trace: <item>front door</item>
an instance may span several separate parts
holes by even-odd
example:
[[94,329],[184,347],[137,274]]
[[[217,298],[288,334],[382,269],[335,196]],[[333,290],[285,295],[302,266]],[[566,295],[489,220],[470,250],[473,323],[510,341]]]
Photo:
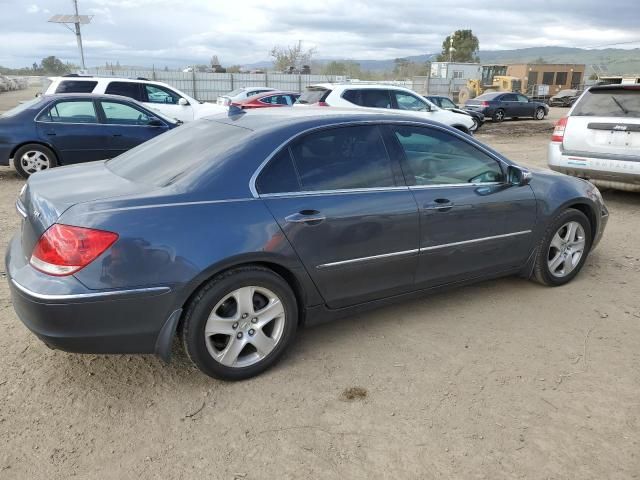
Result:
[[94,101],[84,99],[59,101],[54,103],[37,117],[37,127],[39,136],[52,145],[60,155],[59,161],[62,165],[99,160],[107,158],[106,145],[106,137],[99,123]]
[[158,111],[168,117],[187,122],[194,120],[194,109],[187,99],[183,98],[175,92],[170,89],[159,85],[143,84],[142,89],[142,100],[148,108]]
[[257,179],[257,190],[301,260],[329,307],[338,308],[408,291],[413,288],[418,253],[419,227],[417,208],[413,196],[404,183],[399,165],[389,159],[378,126],[365,125],[325,129],[299,138],[273,158]]
[[535,104],[529,101],[528,97],[517,93],[517,97],[519,106],[519,115],[525,117],[533,117],[535,113]]
[[533,193],[529,186],[512,186],[505,183],[506,168],[502,163],[486,152],[455,135],[435,127],[396,126],[388,128],[389,145],[394,139],[396,143],[392,150],[401,158],[404,173],[419,208],[421,229],[419,263],[416,280],[419,287],[429,287],[473,278],[511,269],[524,264],[533,247],[532,231],[536,220],[536,205]]

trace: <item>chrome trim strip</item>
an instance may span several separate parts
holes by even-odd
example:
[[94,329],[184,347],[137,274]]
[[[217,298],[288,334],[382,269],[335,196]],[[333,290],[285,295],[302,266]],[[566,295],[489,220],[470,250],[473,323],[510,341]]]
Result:
[[328,195],[339,194],[354,194],[359,193],[380,192],[408,190],[408,187],[404,186],[399,187],[376,187],[368,188],[346,189],[329,190],[307,191],[284,193],[262,194],[260,198],[295,197],[300,196]]
[[20,199],[17,199],[15,203],[15,206],[18,213],[25,219],[26,219],[28,215]]
[[[400,118],[396,120],[365,120],[361,121],[355,120],[347,122],[341,122],[313,127],[297,133],[282,143],[260,164],[251,177],[249,183],[249,188],[253,197],[256,198],[271,196],[289,196],[297,194],[302,192],[284,192],[276,194],[268,194],[260,195],[257,191],[255,184],[257,178],[269,161],[291,142],[297,138],[304,135],[315,131],[348,125],[352,126],[372,124],[381,125],[411,125],[426,128],[430,128],[446,132],[459,138],[471,144],[478,149],[504,166],[508,166],[513,164],[506,160],[497,156],[477,141],[469,142],[468,136],[459,131],[452,132],[435,124],[402,119],[401,117],[408,114],[388,112],[367,112],[368,108],[362,107],[362,114],[377,115],[396,115]],[[346,112],[357,116],[360,112]],[[434,122],[431,120],[426,120],[426,122]],[[334,191],[323,191],[325,193]]]
[[377,255],[346,260],[334,262],[319,265],[315,268],[320,269],[343,265],[353,263],[357,263],[380,259],[397,256],[408,255],[414,254],[419,252],[419,248],[410,250],[403,251]]
[[438,188],[448,188],[471,187],[496,186],[497,185],[509,185],[504,182],[482,182],[480,183],[463,183],[447,184],[425,185],[415,185],[409,186],[409,190],[418,190]]
[[475,243],[509,237],[523,235],[532,233],[532,230],[527,230],[505,234],[498,235],[487,237],[478,238],[464,241],[455,242],[420,248],[420,252],[430,251],[455,246],[468,244]]
[[165,293],[170,291],[170,287],[154,287],[135,289],[103,291],[93,293],[71,294],[41,294],[33,291],[19,284],[16,280],[12,278],[11,281],[16,288],[25,294],[36,299],[48,301],[55,300],[78,300],[96,298],[103,298],[113,296],[148,293]]

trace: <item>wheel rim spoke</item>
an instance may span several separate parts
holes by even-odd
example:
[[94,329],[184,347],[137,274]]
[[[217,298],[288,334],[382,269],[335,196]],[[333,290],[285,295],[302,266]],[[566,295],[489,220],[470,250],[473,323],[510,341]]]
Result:
[[213,311],[208,319],[205,328],[205,334],[208,335],[222,334],[223,335],[234,335],[235,331],[233,327],[233,324],[235,320],[235,317],[231,319],[227,318],[223,318],[215,314]]
[[558,268],[563,262],[564,258],[562,254],[558,251],[557,254],[549,263],[549,267],[551,271],[551,272],[555,272]]
[[256,313],[258,319],[257,326],[261,328],[268,323],[274,319],[284,315],[284,308],[282,304],[278,298],[273,298],[267,306]]
[[223,351],[217,356],[217,360],[221,363],[226,366],[231,366],[235,365],[241,352],[245,348],[246,342],[242,339],[238,339],[233,336],[231,336],[227,345]]
[[243,288],[236,290],[233,294],[238,306],[238,311],[244,312],[250,314],[250,315],[255,313],[253,303],[253,299],[255,292],[255,287],[243,287]]
[[250,338],[248,342],[253,345],[256,349],[259,355],[263,358],[269,354],[275,347],[277,342],[273,338],[269,337],[261,330],[257,330],[253,337]]
[[586,246],[585,233],[583,226],[576,221],[570,221],[559,228],[550,241],[548,255],[548,267],[551,274],[556,277],[563,277],[568,275],[575,270],[580,263]]

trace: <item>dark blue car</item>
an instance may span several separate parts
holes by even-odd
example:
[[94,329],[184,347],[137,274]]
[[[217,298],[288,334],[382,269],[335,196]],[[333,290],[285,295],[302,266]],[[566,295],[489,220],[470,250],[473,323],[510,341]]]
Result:
[[17,172],[26,178],[36,172],[58,166],[112,158],[182,123],[146,108],[137,102],[125,97],[105,95],[70,94],[66,95],[45,95],[24,103],[0,115],[0,165],[9,165],[11,158]]
[[551,172],[530,172],[458,130],[413,116],[311,107],[254,111],[198,120],[174,130],[109,161],[59,168],[30,177],[16,204],[23,218],[21,231],[11,241],[5,258],[13,305],[24,324],[51,347],[74,352],[119,353],[156,353],[167,360],[176,332],[193,362],[206,374],[232,380],[259,374],[280,358],[301,325],[488,278],[518,274],[552,286],[563,285],[575,277],[602,236],[609,215],[597,188],[585,181]]
[[500,122],[507,118],[517,118],[530,117],[536,120],[543,120],[549,111],[549,107],[546,103],[533,100],[522,94],[518,93],[488,92],[466,102],[464,108],[469,111],[482,113],[486,117],[491,118],[493,121]]

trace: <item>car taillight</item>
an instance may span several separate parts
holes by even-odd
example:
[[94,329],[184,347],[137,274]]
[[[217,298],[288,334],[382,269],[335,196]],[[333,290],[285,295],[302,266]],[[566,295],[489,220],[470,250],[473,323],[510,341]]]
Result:
[[486,107],[490,106],[489,105],[489,102],[487,101],[482,101],[481,106]]
[[551,141],[561,143],[563,140],[564,134],[568,119],[568,117],[563,117],[557,121],[555,125],[554,130],[552,134]]
[[118,239],[118,234],[111,232],[94,229],[58,224],[54,224],[41,236],[32,253],[30,264],[36,269],[50,275],[61,276],[73,274],[88,265],[100,255]]
[[320,101],[315,104],[318,106],[326,107],[330,106],[329,104],[323,101]]

